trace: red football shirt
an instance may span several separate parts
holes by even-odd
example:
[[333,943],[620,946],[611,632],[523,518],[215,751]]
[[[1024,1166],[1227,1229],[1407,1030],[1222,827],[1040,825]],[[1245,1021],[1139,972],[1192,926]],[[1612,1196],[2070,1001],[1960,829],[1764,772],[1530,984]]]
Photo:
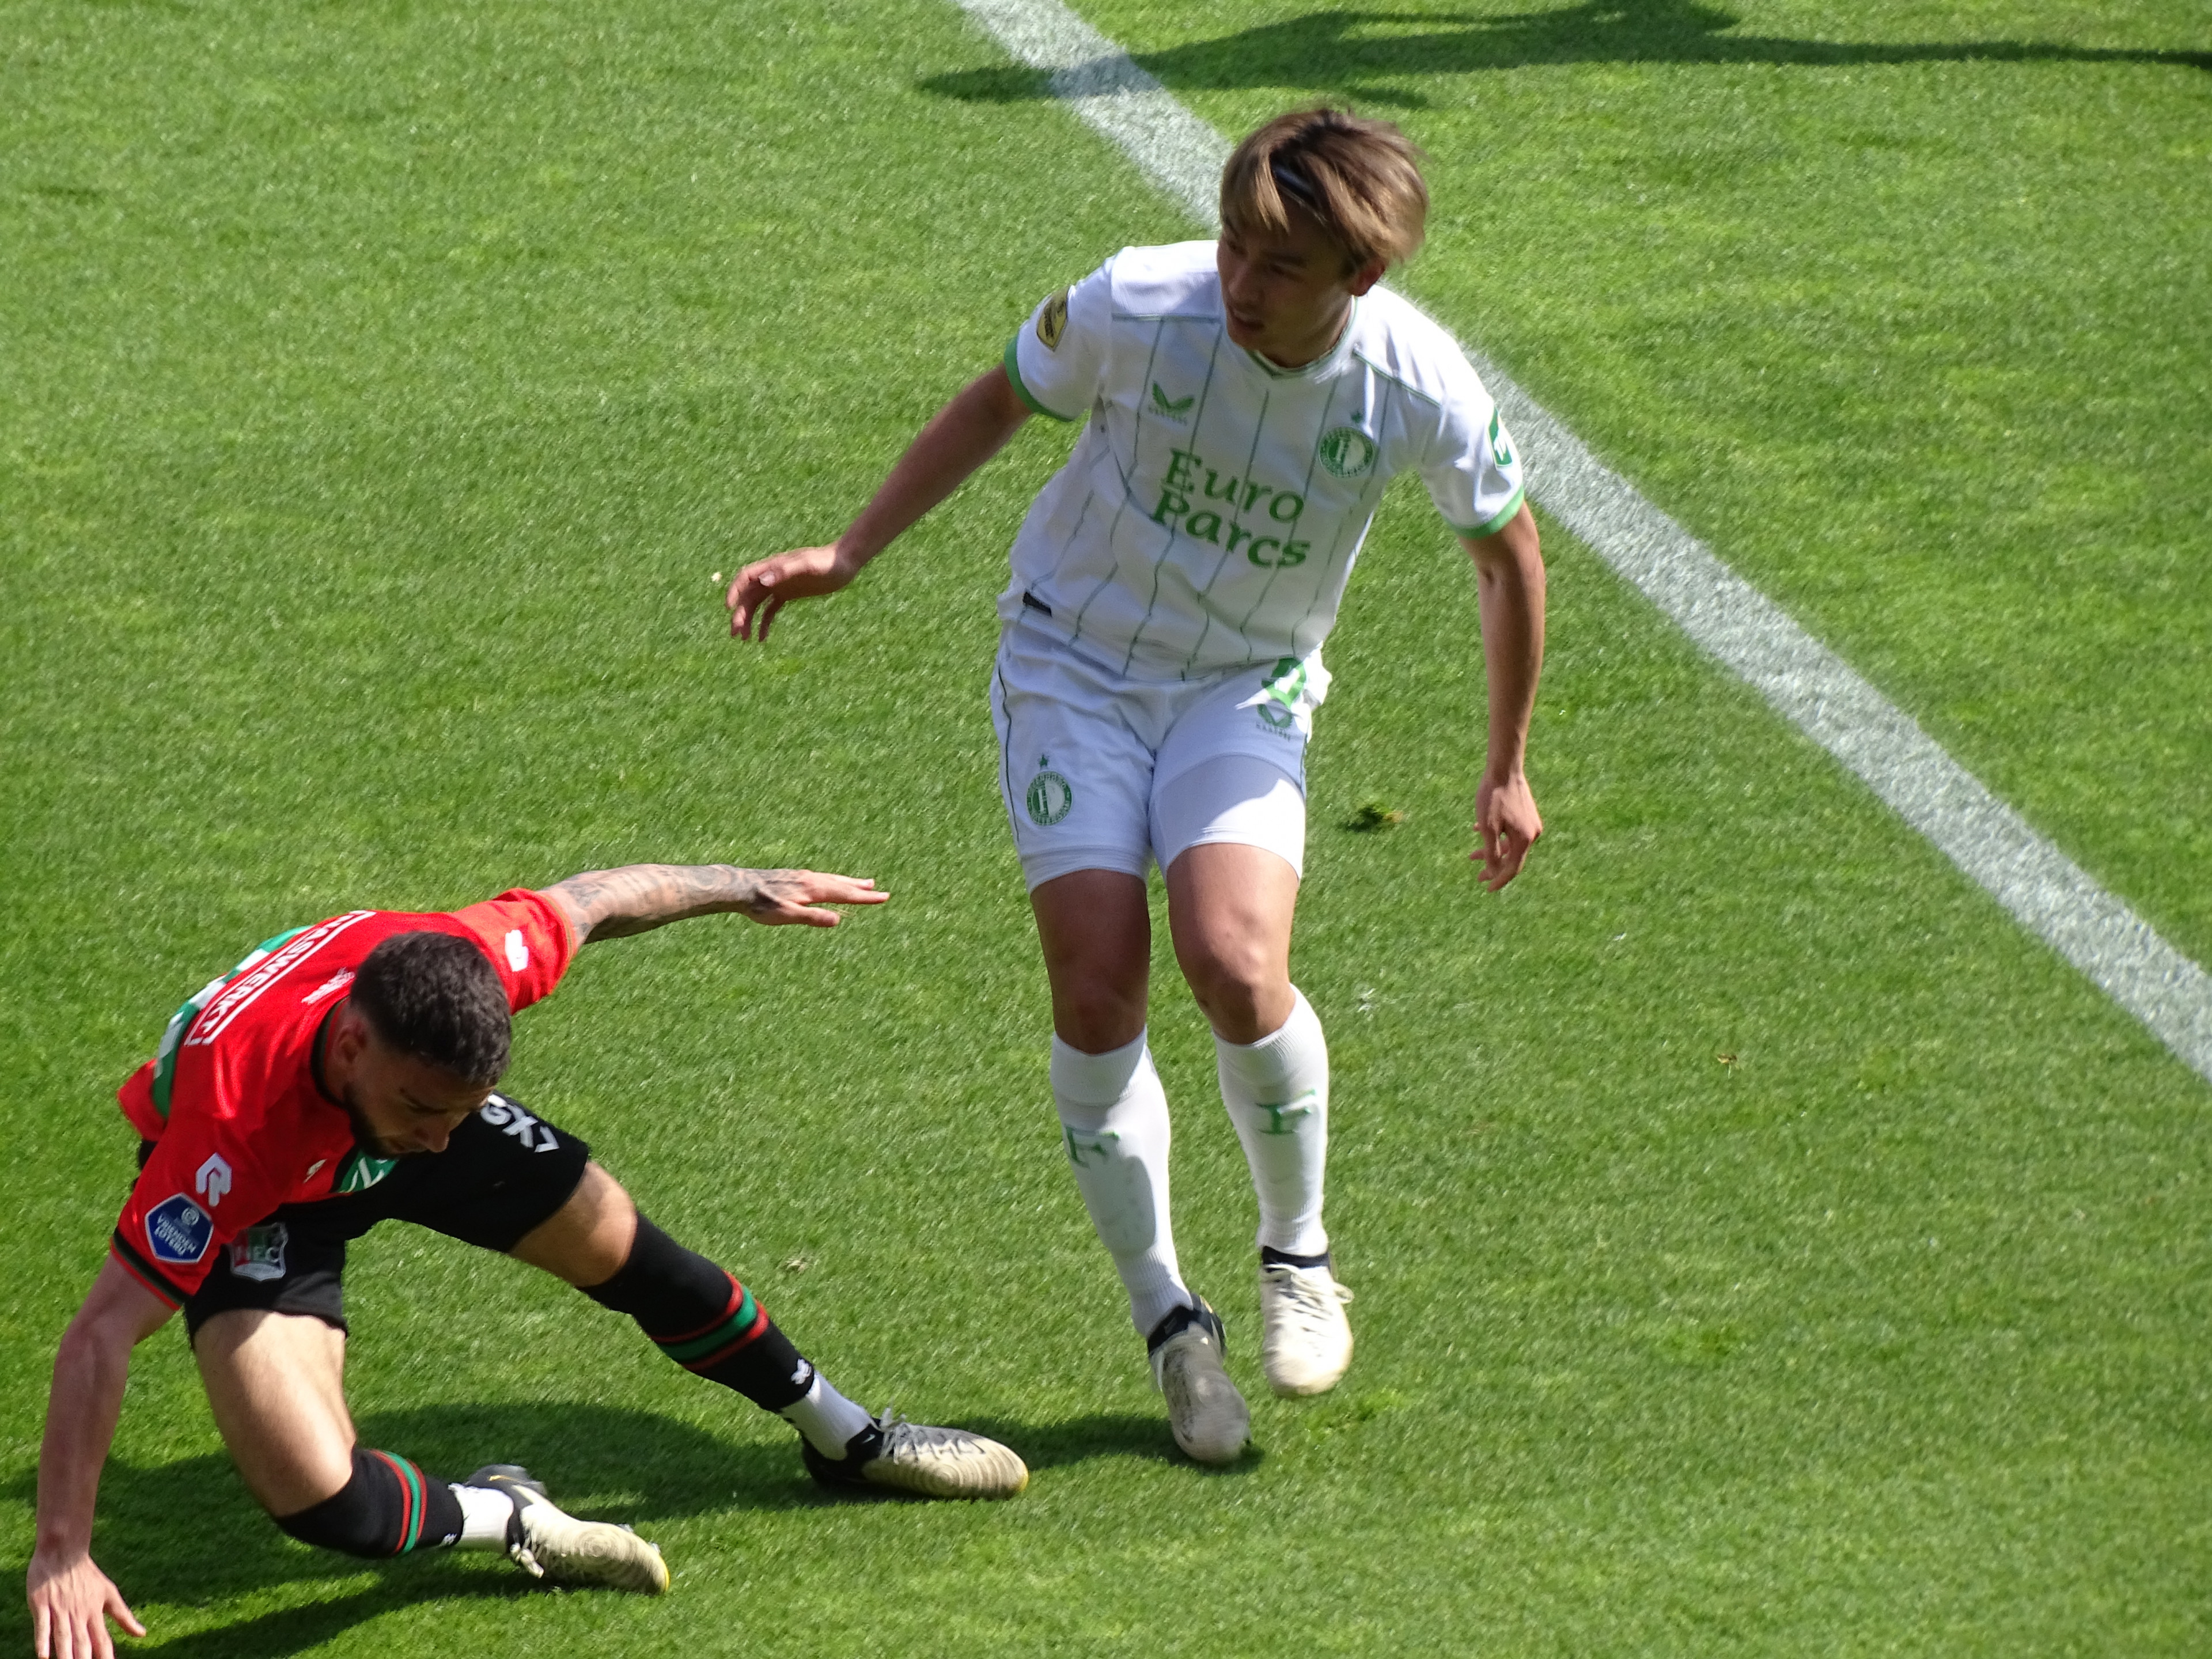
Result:
[[154,1147],[123,1211],[110,1248],[121,1266],[168,1305],[178,1305],[203,1283],[219,1250],[283,1206],[359,1190],[381,1178],[392,1164],[357,1151],[349,1115],[319,1090],[309,1066],[317,1032],[363,960],[384,939],[416,930],[453,933],[477,943],[497,969],[512,1009],[518,1012],[553,991],[574,954],[563,915],[538,893],[518,889],[454,913],[351,912],[272,939],[178,1011],[160,1050],[118,1091],[124,1114]]

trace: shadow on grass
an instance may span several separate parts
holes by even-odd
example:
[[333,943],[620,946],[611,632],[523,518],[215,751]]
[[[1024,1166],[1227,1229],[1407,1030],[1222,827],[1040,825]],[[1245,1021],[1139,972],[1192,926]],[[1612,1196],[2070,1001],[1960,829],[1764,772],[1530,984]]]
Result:
[[[1270,87],[1329,86],[1376,103],[1421,107],[1428,102],[1417,90],[1389,85],[1389,78],[1591,64],[1764,64],[1815,68],[1961,62],[2118,64],[2181,66],[2212,72],[2212,52],[2085,47],[2006,40],[1929,42],[1827,42],[1729,33],[1738,20],[1724,10],[1692,0],[1593,0],[1558,11],[1489,17],[1442,11],[1366,12],[1327,9],[1158,52],[1134,54],[1135,61],[1174,91]],[[1091,76],[1087,65],[1051,75],[1017,67],[996,66],[926,76],[917,83],[925,91],[969,101],[1008,102],[1048,97]]]
[[[373,1586],[330,1600],[275,1610],[163,1642],[159,1623],[149,1625],[149,1637],[162,1659],[283,1659],[333,1639],[356,1625],[422,1601],[473,1598],[505,1599],[544,1593],[517,1572],[494,1577],[448,1560],[412,1571],[394,1571]],[[135,1644],[118,1644],[118,1655],[137,1650]]]
[[1216,1468],[1194,1463],[1175,1447],[1164,1415],[1099,1413],[1037,1425],[1008,1419],[967,1419],[958,1425],[1003,1442],[1020,1455],[1033,1472],[1065,1467],[1102,1457],[1127,1457],[1178,1465],[1200,1474],[1232,1476],[1254,1471],[1265,1459],[1264,1450],[1249,1445],[1237,1463]]
[[[428,1551],[381,1565],[310,1548],[280,1533],[251,1498],[225,1454],[210,1454],[147,1468],[112,1460],[103,1475],[93,1553],[132,1602],[203,1606],[277,1586],[352,1579],[367,1569],[384,1575],[374,1587],[309,1605],[279,1610],[163,1645],[161,1652],[245,1659],[295,1652],[394,1607],[437,1597],[528,1595],[532,1586],[519,1574],[484,1572],[481,1559]],[[692,1425],[643,1412],[568,1401],[428,1406],[366,1415],[357,1425],[361,1443],[400,1452],[442,1479],[459,1479],[487,1462],[520,1462],[545,1480],[556,1498],[591,1518],[627,1522],[646,1531],[653,1521],[738,1509],[788,1510],[833,1500],[805,1475],[794,1438],[763,1445],[725,1442]],[[4,1495],[28,1506],[36,1503],[35,1468],[9,1470]],[[27,1614],[17,1602],[19,1631],[0,1620],[0,1650],[29,1651]]]
[[[226,1455],[209,1454],[146,1468],[112,1460],[104,1473],[93,1553],[135,1605],[204,1606],[285,1585],[328,1583],[378,1572],[374,1585],[160,1643],[160,1652],[182,1659],[271,1659],[313,1647],[370,1618],[435,1598],[528,1596],[535,1588],[520,1575],[489,1571],[483,1558],[426,1551],[389,1563],[366,1562],[300,1545],[276,1529],[247,1493]],[[570,1402],[508,1402],[427,1406],[365,1415],[356,1424],[361,1443],[400,1452],[441,1479],[460,1478],[486,1462],[520,1462],[545,1480],[556,1498],[591,1518],[628,1522],[649,1534],[652,1522],[732,1510],[791,1510],[854,1501],[817,1486],[805,1474],[793,1443],[729,1443],[690,1425],[638,1411]],[[1180,1465],[1205,1476],[1233,1476],[1256,1469],[1265,1454],[1252,1447],[1237,1463],[1217,1470],[1192,1464],[1176,1449],[1160,1415],[1097,1414],[1038,1425],[1010,1420],[969,1421],[963,1425],[1012,1444],[1036,1471],[1119,1455]],[[0,1621],[0,1651],[29,1651],[28,1615],[19,1601]],[[36,1468],[20,1465],[7,1474],[3,1495],[27,1506],[35,1504]]]

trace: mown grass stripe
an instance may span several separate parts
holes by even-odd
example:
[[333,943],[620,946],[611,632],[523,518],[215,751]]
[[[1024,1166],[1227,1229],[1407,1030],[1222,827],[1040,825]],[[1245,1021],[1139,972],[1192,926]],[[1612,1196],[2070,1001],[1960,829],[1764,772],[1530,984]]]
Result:
[[[2212,975],[2172,945],[1959,764],[1903,712],[1590,451],[1490,359],[1472,349],[1467,353],[1529,456],[1533,496],[1717,660],[1753,685],[1777,710],[1845,766],[2014,916],[2114,1000],[2201,1076],[2212,1082]],[[1018,62],[1050,74],[1050,89],[1210,230],[1218,228],[1218,181],[1231,146],[1109,40],[1056,0],[956,0]]]

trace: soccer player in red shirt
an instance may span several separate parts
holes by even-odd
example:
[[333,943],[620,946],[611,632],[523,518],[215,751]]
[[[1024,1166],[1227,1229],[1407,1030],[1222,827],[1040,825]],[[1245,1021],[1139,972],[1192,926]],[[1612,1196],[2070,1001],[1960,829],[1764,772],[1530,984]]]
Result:
[[346,1333],[341,1282],[346,1243],[383,1219],[403,1218],[542,1267],[636,1322],[668,1357],[793,1422],[808,1469],[827,1486],[884,1486],[933,1497],[1011,1497],[1027,1483],[1021,1459],[981,1436],[871,1416],[823,1379],[732,1275],[661,1232],[580,1141],[495,1089],[508,1060],[509,1016],[551,992],[581,945],[713,913],[739,912],[761,923],[836,926],[837,906],[883,902],[872,881],[805,871],[647,865],[580,874],[541,891],[515,890],[448,915],[353,911],[270,939],[178,1010],[152,1059],[118,1092],[142,1138],[141,1168],[101,1270],[58,1351],[40,1466],[36,1542],[27,1579],[38,1655],[74,1659],[112,1656],[107,1616],[137,1636],[145,1632],[88,1552],[99,1477],[118,1420],[131,1350],[181,1308],[216,1424],[248,1487],[284,1531],[307,1542],[372,1559],[441,1546],[502,1550],[536,1577],[659,1593],[670,1583],[657,1548],[621,1527],[567,1516],[525,1469],[496,1463],[447,1484],[399,1455],[357,1445],[341,1386]]

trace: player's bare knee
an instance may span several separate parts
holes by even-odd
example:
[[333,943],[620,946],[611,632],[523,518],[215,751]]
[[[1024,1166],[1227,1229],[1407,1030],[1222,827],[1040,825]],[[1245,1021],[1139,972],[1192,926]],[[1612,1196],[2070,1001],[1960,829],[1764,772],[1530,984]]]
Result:
[[1232,1042],[1255,1042],[1279,1025],[1290,1000],[1287,977],[1279,965],[1255,950],[1194,955],[1183,966],[1194,998],[1217,1033]]
[[508,1253],[578,1287],[602,1284],[619,1272],[627,1261],[637,1231],[638,1212],[625,1188],[595,1160],[588,1164],[574,1193],[561,1208],[519,1241]]
[[1119,986],[1093,985],[1053,996],[1054,1030],[1061,1040],[1079,1051],[1091,1054],[1108,1052],[1132,1042],[1145,1026],[1145,1006],[1142,993],[1133,998]]

